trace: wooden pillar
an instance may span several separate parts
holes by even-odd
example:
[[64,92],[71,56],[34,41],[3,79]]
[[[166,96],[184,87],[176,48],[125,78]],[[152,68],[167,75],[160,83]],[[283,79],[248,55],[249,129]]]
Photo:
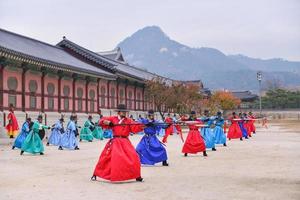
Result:
[[136,103],[137,100],[136,97],[136,84],[134,84],[134,110],[136,110],[137,101]]
[[110,106],[110,80],[108,80],[107,83],[107,107],[109,110]]
[[86,113],[90,112],[88,110],[89,97],[88,92],[88,86],[90,82],[89,78],[87,78],[86,80],[86,84],[85,87],[86,85],[85,89],[86,93],[84,94],[86,94],[85,99],[85,103]]
[[73,95],[72,96],[72,108],[73,112],[76,112],[75,107],[75,98],[76,94],[75,89],[76,79],[77,81],[76,75],[73,75],[72,90]]
[[45,94],[45,90],[44,85],[45,85],[44,81],[46,73],[44,69],[42,69],[41,85],[41,110],[43,114],[45,110],[45,103],[44,101],[45,97],[44,99]]
[[98,78],[97,81],[97,93],[96,91],[97,99],[97,113],[99,111],[100,107],[100,91],[99,93],[100,87],[100,80],[102,79]]
[[119,82],[117,79],[116,91],[117,105],[119,104]]
[[22,98],[21,96],[22,100],[22,111],[24,112],[26,111],[25,106],[26,106],[25,103],[25,98],[26,100],[25,95],[26,97],[25,93],[25,89],[26,77],[26,73],[28,70],[27,66],[26,68],[26,63],[22,63],[22,68],[23,68],[21,81],[22,83],[22,87],[21,85],[22,89],[21,87],[22,93]]
[[0,65],[0,111],[3,111],[4,107],[3,109],[4,105],[3,107],[3,97],[4,99],[3,94],[3,84],[4,86],[3,80],[4,66]]
[[145,111],[145,87],[143,87],[142,92],[142,110]]
[[125,104],[128,109],[127,99],[128,95],[127,97],[127,90],[128,84],[126,80],[125,85]]
[[62,109],[61,102],[61,81],[63,76],[61,75],[63,74],[59,74],[58,85],[58,111],[60,114]]

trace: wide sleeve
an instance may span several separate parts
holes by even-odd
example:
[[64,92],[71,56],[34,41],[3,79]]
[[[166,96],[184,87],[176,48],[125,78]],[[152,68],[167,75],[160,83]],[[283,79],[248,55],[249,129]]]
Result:
[[108,121],[113,122],[113,117],[103,117],[99,120],[99,124],[98,125],[105,129],[110,129],[112,128],[108,125],[104,124],[104,121]]
[[144,128],[144,124],[139,122],[134,121],[130,119],[128,120],[128,124],[130,124],[130,132],[133,133],[137,133],[142,132]]

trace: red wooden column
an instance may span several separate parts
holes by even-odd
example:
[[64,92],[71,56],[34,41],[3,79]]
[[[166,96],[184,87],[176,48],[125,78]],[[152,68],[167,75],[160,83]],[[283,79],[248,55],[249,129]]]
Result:
[[107,107],[109,110],[110,106],[110,80],[108,80],[107,83]]
[[0,111],[3,111],[3,106],[4,108],[3,103],[3,97],[4,99],[3,94],[3,84],[4,86],[3,80],[4,66],[0,65]]
[[85,88],[86,93],[84,94],[86,94],[85,99],[85,101],[86,113],[90,112],[88,110],[89,97],[88,94],[88,86],[90,82],[89,78],[87,76]]
[[73,112],[76,112],[75,107],[75,95],[76,97],[75,93],[76,95],[75,88],[76,81],[77,79],[75,74],[73,75],[72,90],[72,95],[73,93],[72,98],[72,106],[73,110],[72,108]]
[[128,84],[126,80],[125,85],[125,104],[128,109],[127,99],[128,95],[127,97],[127,90]]
[[63,77],[61,73],[59,73],[58,86],[58,111],[60,114],[62,109],[61,102],[61,83],[62,77]]
[[21,81],[22,83],[22,89],[21,87],[22,93],[22,110],[24,113],[26,109],[25,108],[25,89],[26,77],[26,73],[28,70],[27,66],[26,66],[27,64],[26,63],[22,63],[21,66],[23,70],[22,73]]
[[142,110],[145,111],[145,87],[143,87],[142,92]]
[[137,101],[136,96],[136,84],[134,84],[134,110],[136,110]]
[[41,85],[41,109],[42,113],[44,113],[45,107],[45,102],[44,104],[45,98],[44,99],[45,94],[45,90],[44,86],[45,84],[44,82],[46,81],[44,81],[46,73],[44,69],[42,69]]
[[97,98],[97,113],[99,111],[100,107],[100,91],[99,93],[100,87],[100,80],[102,79],[98,78],[97,81],[97,94],[96,92]]
[[117,105],[119,104],[119,82],[117,79],[116,91]]

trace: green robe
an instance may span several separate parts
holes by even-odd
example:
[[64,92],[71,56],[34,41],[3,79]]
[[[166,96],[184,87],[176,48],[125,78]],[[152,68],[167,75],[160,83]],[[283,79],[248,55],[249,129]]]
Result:
[[31,153],[33,154],[40,153],[44,152],[44,147],[42,142],[38,134],[39,132],[39,130],[44,129],[49,127],[41,124],[38,121],[34,122],[34,123],[30,132],[27,136],[22,146],[21,150],[25,152]]
[[104,136],[103,138],[103,132],[102,128],[98,125],[99,123],[95,125],[95,128],[92,133],[94,138],[98,139],[103,140]]
[[90,128],[92,128],[95,126],[88,120],[84,123],[84,127],[81,130],[80,135],[80,139],[82,140],[91,141],[93,140],[93,136],[92,132]]

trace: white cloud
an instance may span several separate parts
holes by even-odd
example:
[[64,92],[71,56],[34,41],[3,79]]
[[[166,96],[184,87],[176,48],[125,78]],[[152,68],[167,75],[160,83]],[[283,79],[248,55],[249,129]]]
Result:
[[162,47],[159,51],[161,53],[168,52],[168,49],[166,47]]

